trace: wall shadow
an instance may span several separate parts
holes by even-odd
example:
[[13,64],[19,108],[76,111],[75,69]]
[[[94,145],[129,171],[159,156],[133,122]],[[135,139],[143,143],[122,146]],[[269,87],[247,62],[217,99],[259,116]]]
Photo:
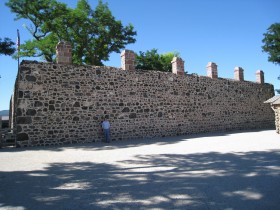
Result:
[[225,154],[210,152],[212,153],[178,155],[178,154],[144,155],[140,155],[131,160],[126,160],[113,164],[86,162],[62,163],[55,163],[51,164],[43,170],[30,171],[0,172],[0,209],[16,208],[23,209],[155,209],[255,209],[278,209],[280,204],[280,149],[266,152],[229,153]]
[[81,149],[94,151],[107,150],[111,150],[123,148],[137,147],[139,146],[155,144],[160,145],[164,145],[175,144],[179,142],[193,139],[209,137],[213,137],[226,136],[239,133],[261,132],[264,131],[274,131],[274,129],[255,129],[251,130],[238,130],[223,132],[218,132],[204,133],[194,134],[175,136],[166,137],[140,138],[131,139],[116,141],[112,141],[109,145],[103,142],[99,142],[81,143],[61,145],[41,147],[14,148],[4,148],[0,150],[0,152],[15,152],[32,151],[46,150],[58,152],[63,151],[70,148],[75,149]]

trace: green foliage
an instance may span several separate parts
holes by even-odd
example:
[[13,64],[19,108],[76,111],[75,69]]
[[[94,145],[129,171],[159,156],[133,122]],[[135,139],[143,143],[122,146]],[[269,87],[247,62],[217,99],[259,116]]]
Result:
[[10,0],[5,4],[11,8],[12,12],[16,13],[16,19],[27,19],[31,21],[31,26],[26,27],[33,37],[33,39],[28,41],[21,45],[21,49],[20,56],[37,57],[42,56],[47,62],[53,62],[55,59],[55,47],[59,40],[69,41],[72,45],[72,49],[73,63],[80,64],[102,65],[102,61],[107,61],[111,52],[115,52],[119,53],[127,44],[136,42],[134,37],[136,34],[133,25],[123,26],[121,21],[115,19],[107,5],[100,0],[94,11],[86,0],[79,0],[75,9],[68,8],[66,4],[61,3],[54,0],[39,0],[35,1],[23,0]]
[[12,40],[8,38],[4,38],[3,42],[1,38],[0,39],[0,56],[1,54],[8,55],[12,55],[15,51],[16,50],[15,47],[12,47],[16,44],[12,41],[10,41]]
[[151,49],[153,50],[148,50],[145,52],[140,51],[139,54],[136,55],[136,69],[154,70],[166,72],[172,72],[172,66],[171,62],[173,58],[174,57],[178,57],[179,55],[179,53],[175,52],[173,53],[171,52],[163,54],[159,54],[157,51],[157,49]]
[[[11,10],[11,12],[16,13],[16,20],[21,19],[27,19],[32,23],[28,26],[25,26],[32,35],[33,39],[26,41],[25,44],[21,44],[21,48],[20,57],[41,57],[48,62],[52,62],[54,58],[55,52],[55,47],[59,40],[62,30],[65,30],[66,25],[60,25],[61,22],[65,21],[65,17],[70,11],[66,6],[66,4],[59,3],[54,0],[38,0],[34,1],[22,0],[9,0],[6,4]],[[50,39],[52,41],[49,43]]]
[[[263,51],[268,53],[269,54],[268,61],[272,62],[276,64],[280,65],[280,23],[274,23],[276,24],[272,24],[267,30],[267,33],[264,34],[264,39],[261,41],[265,44],[262,47]],[[280,93],[280,89],[276,90],[279,95]],[[280,80],[280,76],[279,75],[278,80]]]
[[267,30],[267,33],[264,34],[264,39],[261,41],[265,44],[262,47],[263,51],[267,52],[269,54],[268,61],[272,62],[276,64],[280,65],[280,23],[274,23],[276,24],[272,24]]
[[160,55],[161,59],[161,62],[163,67],[163,71],[168,72],[172,72],[172,66],[171,62],[174,57],[179,57],[179,53],[177,52],[168,52],[170,53],[165,53]]
[[162,65],[161,63],[160,56],[157,52],[157,49],[152,49],[150,52],[149,50],[145,52],[140,51],[139,54],[136,55],[136,61],[135,66],[136,64],[136,69],[154,70],[158,70],[162,69]]

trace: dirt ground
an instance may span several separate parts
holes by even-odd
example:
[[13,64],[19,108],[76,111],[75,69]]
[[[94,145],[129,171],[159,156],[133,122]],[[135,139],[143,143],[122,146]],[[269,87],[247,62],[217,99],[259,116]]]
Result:
[[83,144],[60,147],[34,148],[23,149],[17,148],[0,150],[0,209],[98,209],[220,209],[234,210],[247,209],[279,209],[280,203],[280,136],[273,130],[253,130],[255,131],[205,134],[152,139],[139,139],[127,141],[115,142],[109,144],[99,143]]

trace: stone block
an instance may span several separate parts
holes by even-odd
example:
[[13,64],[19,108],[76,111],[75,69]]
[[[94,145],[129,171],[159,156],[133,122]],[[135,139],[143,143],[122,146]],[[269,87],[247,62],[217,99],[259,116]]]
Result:
[[24,141],[29,140],[29,137],[27,133],[18,133],[16,137],[17,141]]
[[31,124],[32,122],[32,118],[30,117],[17,117],[17,124]]

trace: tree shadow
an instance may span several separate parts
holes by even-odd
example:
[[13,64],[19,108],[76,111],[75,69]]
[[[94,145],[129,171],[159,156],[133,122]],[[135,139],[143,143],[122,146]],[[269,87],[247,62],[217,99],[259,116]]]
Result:
[[280,204],[280,149],[266,152],[228,153],[224,154],[220,153],[182,154],[140,155],[130,160],[119,161],[112,164],[88,162],[56,163],[51,164],[43,170],[30,171],[0,172],[0,209],[16,208],[23,209],[278,209]]

